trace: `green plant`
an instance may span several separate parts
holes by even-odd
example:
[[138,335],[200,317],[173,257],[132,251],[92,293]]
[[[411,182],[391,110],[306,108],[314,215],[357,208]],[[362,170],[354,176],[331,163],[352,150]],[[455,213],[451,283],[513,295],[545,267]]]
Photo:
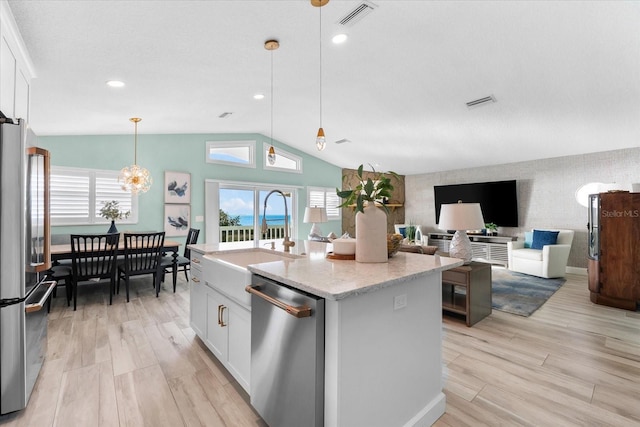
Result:
[[496,224],[491,222],[492,223],[486,223],[485,225],[486,230],[497,231],[498,227]]
[[233,217],[221,209],[219,209],[219,225],[222,226],[240,226],[241,224],[241,220],[239,215]]
[[119,202],[115,200],[107,201],[103,202],[103,206],[100,211],[101,216],[106,219],[113,221],[126,218],[130,215],[131,211],[124,212],[120,211]]
[[[344,190],[336,189],[336,194],[343,199],[343,203],[338,207],[344,207],[354,205],[357,212],[364,212],[364,202],[375,202],[390,198],[394,188],[391,182],[389,175],[399,178],[395,172],[390,171],[386,173],[377,172],[372,168],[374,178],[369,177],[365,179],[363,176],[363,165],[360,165],[357,170],[357,174],[359,181],[358,185],[352,189]],[[387,206],[383,203],[380,205],[388,212]],[[343,182],[347,177],[343,176]]]

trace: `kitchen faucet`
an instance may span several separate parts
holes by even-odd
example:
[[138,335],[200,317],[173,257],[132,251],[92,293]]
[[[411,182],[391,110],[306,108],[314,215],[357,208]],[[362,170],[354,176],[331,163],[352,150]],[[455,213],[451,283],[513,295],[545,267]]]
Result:
[[284,248],[284,252],[290,252],[290,247],[295,246],[295,242],[291,241],[289,237],[288,212],[286,197],[282,191],[278,190],[272,190],[266,195],[264,202],[263,216],[261,230],[262,234],[266,233],[268,228],[266,219],[266,215],[267,201],[271,194],[275,193],[279,193],[283,197],[285,212],[284,239],[283,244]]

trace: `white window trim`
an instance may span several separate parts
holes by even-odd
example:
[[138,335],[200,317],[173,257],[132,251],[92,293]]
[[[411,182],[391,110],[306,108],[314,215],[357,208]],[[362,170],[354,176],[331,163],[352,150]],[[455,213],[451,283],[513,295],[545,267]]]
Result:
[[[256,140],[247,140],[245,141],[206,141],[205,147],[206,145],[205,158],[207,163],[220,164],[230,166],[250,168],[256,168],[256,157],[255,153],[256,147]],[[215,148],[228,148],[245,147],[249,149],[249,164],[220,160],[215,160],[210,158],[210,152],[212,147]]]
[[324,195],[324,200],[320,207],[327,207],[327,194],[336,195],[336,203],[335,207],[336,213],[332,215],[328,209],[327,212],[327,220],[331,221],[336,220],[341,220],[342,209],[338,207],[341,203],[341,200],[337,196],[335,188],[319,187],[313,187],[309,186],[307,189],[307,201],[306,206],[311,207],[315,207],[316,203],[312,206],[311,196],[311,192],[322,192]]
[[303,161],[302,157],[298,156],[280,148],[275,149],[276,153],[276,156],[280,155],[294,161],[296,164],[296,169],[291,169],[279,167],[272,165],[268,164],[268,158],[267,153],[269,149],[270,144],[263,142],[263,154],[264,152],[263,161],[263,166],[265,170],[270,170],[286,172],[293,173],[303,173]]
[[[300,186],[258,183],[254,182],[232,181],[224,181],[207,179],[205,182],[205,219],[206,243],[219,244],[219,192],[220,188],[227,188],[252,189],[257,192],[262,191],[269,191],[273,189],[278,189],[286,193],[289,192],[292,194],[291,203],[291,210],[289,214],[293,220],[293,224],[290,224],[291,230],[291,239],[295,240],[298,233],[298,209],[297,209]],[[259,247],[260,240],[257,232],[255,241],[254,239],[254,246]],[[257,194],[254,202],[260,213],[263,207],[258,205]]]
[[[66,174],[74,176],[83,176],[89,178],[89,195],[88,206],[89,208],[88,217],[82,218],[51,218],[51,226],[82,225],[109,224],[110,220],[100,217],[98,208],[96,206],[96,177],[108,178],[113,177],[116,181],[120,172],[118,171],[80,168],[52,166],[50,172],[52,176],[58,174]],[[128,218],[116,221],[119,224],[136,224],[138,221],[138,199],[137,195],[131,195],[131,213]]]

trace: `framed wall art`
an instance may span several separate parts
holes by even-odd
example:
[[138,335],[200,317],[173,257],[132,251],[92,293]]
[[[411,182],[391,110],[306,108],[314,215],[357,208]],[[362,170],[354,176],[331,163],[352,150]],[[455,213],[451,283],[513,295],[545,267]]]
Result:
[[164,191],[165,197],[165,203],[179,203],[186,204],[190,203],[191,187],[190,179],[191,180],[190,173],[169,171],[165,171]]
[[164,230],[166,236],[186,236],[190,227],[190,205],[180,204],[165,204],[164,211]]

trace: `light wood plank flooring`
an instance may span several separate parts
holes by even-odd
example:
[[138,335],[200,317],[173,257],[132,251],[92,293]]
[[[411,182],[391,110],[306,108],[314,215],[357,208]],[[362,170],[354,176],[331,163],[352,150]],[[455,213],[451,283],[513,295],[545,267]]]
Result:
[[[189,327],[189,295],[183,276],[174,295],[166,284],[159,298],[155,298],[149,277],[133,280],[131,302],[127,304],[122,293],[109,307],[106,284],[80,288],[77,312],[66,307],[63,296],[54,300],[50,314],[48,356],[27,409],[0,419],[1,426],[265,426],[250,406],[247,395],[204,346]],[[528,318],[497,312],[468,329],[462,321],[445,316],[443,332],[444,389],[447,397],[447,412],[437,421],[436,426],[556,426],[561,425],[640,426],[640,314],[591,304],[588,298],[586,276],[569,275],[565,284],[544,306]]]

